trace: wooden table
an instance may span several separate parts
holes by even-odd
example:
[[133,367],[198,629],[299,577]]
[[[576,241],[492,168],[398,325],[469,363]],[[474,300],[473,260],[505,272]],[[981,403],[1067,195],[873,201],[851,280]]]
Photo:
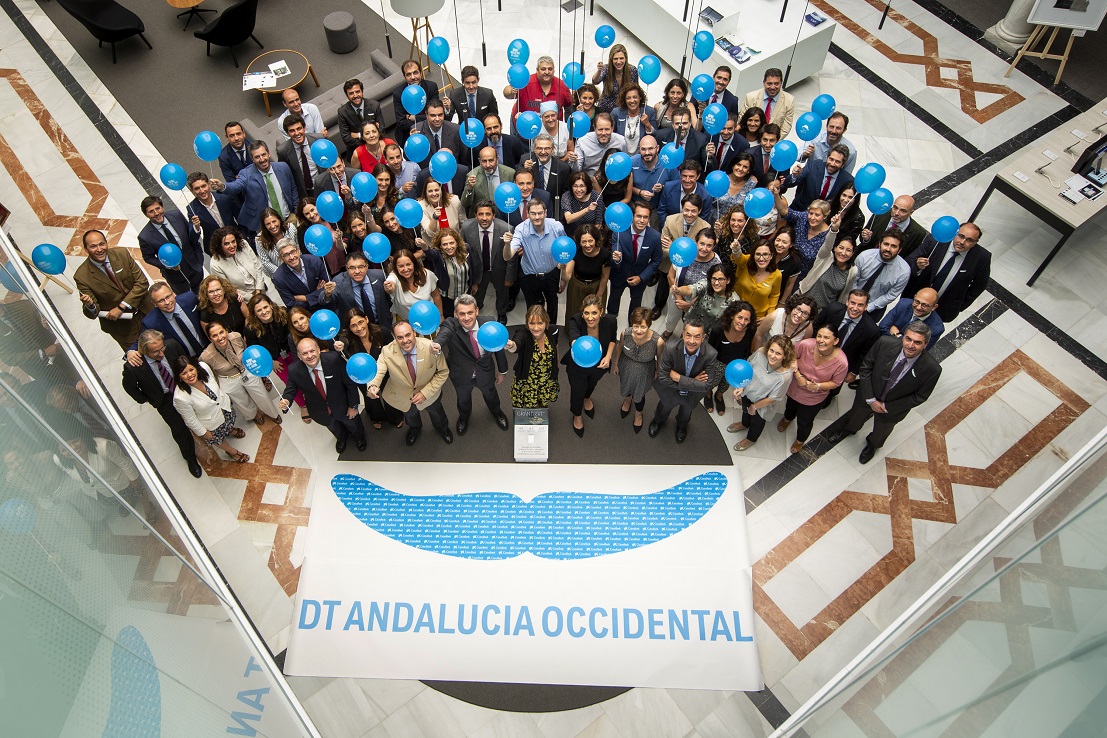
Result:
[[194,17],[198,17],[202,20],[202,13],[215,13],[218,11],[211,9],[198,9],[197,6],[201,4],[204,0],[166,0],[167,4],[171,7],[178,9],[185,9],[184,12],[177,14],[177,17],[187,16],[183,30],[187,30],[188,25]]
[[320,83],[310,63],[302,52],[291,50],[280,49],[265,52],[253,59],[246,68],[246,72],[269,71],[269,65],[284,60],[291,73],[277,78],[274,86],[257,88],[262,93],[267,117],[272,115],[268,94],[282,94],[284,90],[298,86],[310,75],[318,88]]

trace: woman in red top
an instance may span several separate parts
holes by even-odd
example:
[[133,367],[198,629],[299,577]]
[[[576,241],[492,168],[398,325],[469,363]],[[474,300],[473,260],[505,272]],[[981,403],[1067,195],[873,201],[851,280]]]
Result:
[[362,144],[355,150],[354,156],[358,159],[360,171],[372,173],[378,164],[384,161],[384,150],[386,146],[397,143],[391,139],[381,137],[379,125],[375,122],[366,122],[362,129]]

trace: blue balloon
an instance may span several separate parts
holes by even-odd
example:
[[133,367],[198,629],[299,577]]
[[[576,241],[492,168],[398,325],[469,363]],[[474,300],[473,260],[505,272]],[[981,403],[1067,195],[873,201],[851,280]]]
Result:
[[674,142],[669,142],[663,146],[658,156],[658,161],[664,169],[676,169],[683,163],[685,156],[685,148],[677,146]]
[[568,89],[575,91],[584,83],[584,75],[581,66],[578,62],[570,62],[563,67],[562,80]]
[[867,194],[866,203],[867,207],[873,215],[881,215],[890,211],[893,203],[894,197],[891,191],[885,188],[879,188]]
[[590,368],[596,366],[600,361],[602,357],[602,350],[599,342],[596,338],[589,335],[584,335],[573,341],[571,348],[571,355],[574,362],[579,366],[583,368]]
[[765,216],[775,208],[775,199],[771,191],[765,188],[758,187],[750,191],[746,196],[744,200],[744,210],[747,216],[753,218],[761,218]]
[[779,172],[786,172],[797,162],[799,154],[798,148],[793,142],[785,140],[777,143],[773,148],[770,154],[770,161],[772,168]]
[[724,106],[718,103],[712,103],[705,108],[701,118],[704,130],[711,135],[719,134],[724,128],[728,119],[728,112]]
[[419,300],[410,307],[408,316],[409,321],[416,332],[425,335],[433,334],[437,329],[441,321],[441,315],[439,309],[431,300]]
[[423,217],[423,210],[421,206],[416,200],[409,198],[403,198],[397,202],[394,208],[394,213],[398,221],[403,228],[415,228],[421,224]]
[[411,115],[416,115],[423,110],[427,102],[427,96],[425,90],[418,84],[406,86],[401,96],[402,105],[405,111]]
[[261,377],[267,377],[273,372],[274,366],[272,357],[268,350],[259,345],[248,346],[243,352],[242,357],[244,366],[247,372],[254,376]]
[[504,182],[497,186],[494,192],[494,199],[497,206],[503,213],[511,213],[517,211],[521,205],[522,197],[519,187],[512,182]]
[[329,139],[319,139],[311,144],[310,151],[312,159],[318,167],[327,168],[334,166],[338,159],[338,152],[336,147]]
[[405,143],[404,152],[407,159],[415,163],[421,163],[427,158],[430,152],[430,143],[428,138],[422,134],[417,133],[411,135]]
[[591,129],[591,120],[585,111],[574,111],[571,116],[571,136],[574,138],[580,138],[587,134]]
[[463,145],[469,148],[475,148],[482,145],[485,139],[486,133],[483,123],[475,118],[469,118],[460,124],[459,129],[459,134]]
[[447,183],[452,180],[457,171],[457,162],[452,152],[447,149],[441,149],[431,157],[429,168],[432,177],[436,182],[443,183]]
[[669,259],[672,264],[678,267],[687,267],[697,259],[698,251],[695,241],[688,237],[680,237],[673,241],[669,248]]
[[693,54],[695,58],[701,61],[706,61],[711,55],[713,51],[715,41],[713,35],[704,29],[696,33],[693,42]]
[[0,283],[7,289],[12,292],[23,294],[26,292],[26,286],[21,278],[15,271],[13,263],[9,263],[0,267]]
[[345,210],[344,204],[340,196],[336,193],[332,191],[323,191],[317,196],[315,204],[320,217],[325,221],[332,223],[338,223],[343,217]]
[[518,38],[510,42],[507,48],[507,57],[510,65],[518,64],[524,65],[528,62],[530,53],[529,46],[525,40]]
[[448,41],[444,38],[436,35],[427,42],[427,54],[430,60],[434,63],[440,65],[444,64],[449,57],[450,53],[450,46]]
[[552,254],[554,259],[560,264],[566,264],[574,259],[577,251],[576,243],[570,238],[565,235],[554,240],[552,247]]
[[608,228],[612,231],[618,233],[624,232],[630,228],[632,219],[632,212],[630,208],[627,204],[620,202],[616,202],[607,206],[605,210],[605,222]]
[[819,116],[822,120],[826,120],[835,112],[836,106],[836,102],[832,96],[824,93],[817,96],[812,103],[812,111]]
[[875,162],[871,162],[864,165],[858,169],[854,177],[854,185],[857,191],[863,194],[873,192],[882,187],[886,178],[886,172],[883,166]]
[[370,233],[363,242],[363,251],[369,260],[373,263],[380,264],[386,261],[391,255],[391,245],[386,236],[381,233]]
[[510,65],[507,74],[508,84],[515,89],[521,89],[529,83],[530,79],[530,71],[521,63]]
[[705,188],[710,195],[714,198],[718,198],[724,196],[729,190],[730,185],[729,176],[721,171],[717,170],[709,173],[705,179]]
[[18,498],[14,498],[5,501],[0,507],[0,526],[12,533],[19,535],[30,534],[34,527],[36,518],[34,506],[26,500]]
[[171,243],[165,243],[158,249],[158,256],[159,260],[164,267],[172,269],[179,266],[183,257],[181,249],[177,244]]
[[515,128],[517,133],[524,139],[529,141],[535,138],[542,130],[542,123],[540,115],[532,111],[524,111],[518,115],[515,121]]
[[649,54],[642,57],[638,64],[639,78],[643,83],[648,85],[653,83],[659,78],[661,71],[661,64],[659,59],[655,55]]
[[351,190],[354,197],[358,202],[365,203],[372,201],[378,194],[379,188],[376,180],[369,172],[359,172],[353,176],[350,182]]
[[822,129],[822,120],[819,116],[812,112],[805,112],[796,119],[795,129],[798,137],[804,141],[811,141],[818,137]]
[[616,36],[615,30],[609,25],[604,24],[598,27],[595,32],[595,42],[602,48],[608,48],[614,43]]
[[375,378],[377,373],[377,361],[370,355],[362,351],[351,356],[347,361],[346,367],[347,373],[351,380],[358,384],[367,384]]
[[217,160],[222,150],[222,143],[219,138],[214,132],[205,130],[196,135],[193,146],[195,155],[203,161],[208,162],[212,162]]
[[752,381],[754,373],[751,365],[747,360],[737,359],[730,362],[725,369],[725,377],[727,384],[734,388],[744,388]]
[[334,338],[338,333],[341,326],[340,321],[336,313],[328,309],[321,309],[313,313],[309,322],[309,326],[312,334],[317,338],[323,340],[329,340]]
[[181,190],[185,188],[186,184],[186,173],[183,167],[175,163],[168,163],[161,168],[159,174],[160,180],[164,186],[172,190]]
[[715,87],[714,80],[708,74],[699,74],[691,81],[691,91],[694,99],[702,102],[708,100],[714,92]]
[[308,251],[313,255],[318,257],[322,257],[329,253],[333,245],[333,236],[330,230],[326,227],[320,224],[316,224],[308,227],[305,232],[304,237],[305,245]]
[[45,274],[54,275],[60,274],[64,271],[66,264],[65,256],[59,247],[53,244],[44,243],[36,246],[32,251],[31,257],[34,266]]
[[950,242],[957,236],[960,226],[958,220],[952,216],[946,215],[938,218],[933,224],[931,230],[932,237],[939,243]]
[[477,338],[479,347],[486,351],[495,352],[503,350],[509,338],[507,328],[499,322],[490,321],[479,326]]
[[617,152],[609,156],[605,164],[605,175],[609,181],[619,181],[624,179],[631,174],[632,166],[631,157],[623,152]]

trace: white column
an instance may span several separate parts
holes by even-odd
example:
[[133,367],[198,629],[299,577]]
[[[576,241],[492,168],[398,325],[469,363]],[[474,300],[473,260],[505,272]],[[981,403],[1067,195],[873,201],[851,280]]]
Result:
[[984,38],[1012,53],[1016,52],[1029,38],[1035,25],[1026,21],[1036,0],[1013,0],[1004,18],[985,32]]

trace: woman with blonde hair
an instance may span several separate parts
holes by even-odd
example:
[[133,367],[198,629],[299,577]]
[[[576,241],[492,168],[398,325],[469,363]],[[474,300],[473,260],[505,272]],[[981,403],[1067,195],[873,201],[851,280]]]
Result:
[[454,301],[463,294],[476,294],[482,276],[482,266],[476,253],[468,251],[466,244],[459,232],[450,227],[437,232],[424,258],[425,266],[434,272],[442,304],[443,318],[452,316],[454,311]]
[[207,325],[213,322],[219,322],[230,332],[242,332],[245,326],[246,307],[235,285],[219,275],[210,275],[203,280],[197,290],[198,302],[200,309],[201,327],[206,331]]

